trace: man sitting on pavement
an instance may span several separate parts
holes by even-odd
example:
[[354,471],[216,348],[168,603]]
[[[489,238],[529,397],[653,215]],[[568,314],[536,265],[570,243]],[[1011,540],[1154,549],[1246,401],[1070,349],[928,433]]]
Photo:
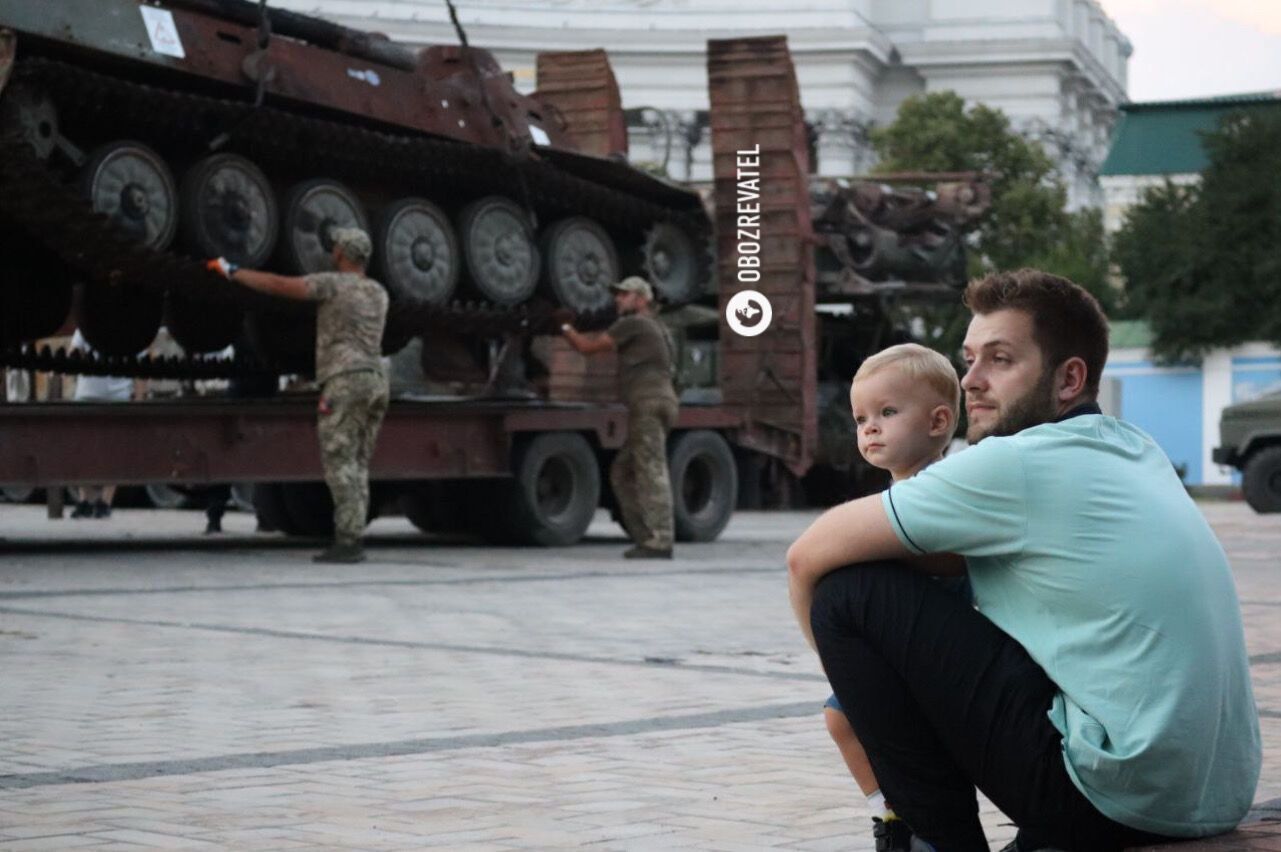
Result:
[[[1020,827],[1011,849],[1108,850],[1230,831],[1249,809],[1260,771],[1261,745],[1237,596],[1225,553],[1163,453],[1141,430],[1101,413],[1095,401],[1107,350],[1107,322],[1092,295],[1067,280],[1031,269],[989,276],[968,285],[965,302],[974,313],[963,348],[968,368],[963,381],[972,447],[883,492],[826,511],[788,550],[792,603],[896,813],[914,830],[913,850],[988,850],[977,812],[976,786]],[[905,560],[916,554],[949,553],[965,556],[977,610],[945,591]]]

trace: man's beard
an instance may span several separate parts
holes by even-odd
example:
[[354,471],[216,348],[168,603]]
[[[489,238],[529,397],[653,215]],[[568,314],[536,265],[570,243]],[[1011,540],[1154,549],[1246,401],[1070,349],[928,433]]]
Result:
[[987,437],[1011,436],[1027,428],[1056,420],[1058,413],[1058,407],[1052,397],[1055,371],[1051,369],[1044,372],[1035,386],[1024,395],[1013,402],[1003,411],[994,425],[986,431],[972,423],[967,427],[966,439],[971,444],[975,444]]

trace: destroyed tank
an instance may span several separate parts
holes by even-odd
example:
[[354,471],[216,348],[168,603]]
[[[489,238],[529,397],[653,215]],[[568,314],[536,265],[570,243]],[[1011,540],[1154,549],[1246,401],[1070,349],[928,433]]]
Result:
[[[393,297],[383,350],[393,352],[418,333],[480,350],[484,340],[548,327],[555,306],[591,317],[612,307],[608,286],[626,274],[643,273],[668,305],[703,296],[709,274],[709,222],[697,194],[629,167],[616,83],[601,51],[539,55],[539,91],[522,96],[489,52],[463,44],[415,50],[382,37],[244,0],[0,0],[0,228],[8,267],[0,284],[0,345],[8,364],[58,370],[58,357],[36,359],[18,345],[55,332],[71,315],[90,344],[113,363],[77,371],[167,372],[135,359],[163,324],[188,353],[213,353],[232,344],[253,354],[260,371],[307,371],[315,332],[306,307],[288,307],[228,283],[205,270],[201,259],[220,255],[238,264],[297,275],[330,269],[333,227],[358,226],[370,231],[375,245],[371,271]],[[170,374],[237,372],[208,361],[171,367]]]

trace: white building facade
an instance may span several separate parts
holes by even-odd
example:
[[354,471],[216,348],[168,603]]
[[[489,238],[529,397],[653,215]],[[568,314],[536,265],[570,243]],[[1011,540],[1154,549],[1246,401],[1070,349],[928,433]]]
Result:
[[[1002,109],[1020,131],[1040,140],[1058,163],[1073,207],[1101,204],[1097,178],[1119,105],[1124,102],[1130,43],[1094,0],[797,0],[788,4],[743,0],[457,0],[458,14],[471,44],[492,50],[526,92],[534,87],[534,54],[549,50],[607,49],[627,108],[632,111],[631,160],[663,164],[672,179],[695,181],[711,180],[710,150],[705,118],[708,105],[705,43],[708,38],[787,34],[808,118],[815,128],[819,175],[842,176],[865,173],[875,161],[866,135],[871,127],[892,121],[901,102],[912,94],[953,89],[966,100]],[[351,27],[379,31],[408,44],[458,43],[444,0],[273,0],[273,5],[325,17]]]

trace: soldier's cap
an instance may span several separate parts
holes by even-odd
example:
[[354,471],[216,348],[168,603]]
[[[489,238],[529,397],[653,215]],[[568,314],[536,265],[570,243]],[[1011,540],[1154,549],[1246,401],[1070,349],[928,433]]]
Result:
[[630,276],[609,287],[613,292],[628,292],[640,294],[650,301],[654,300],[654,295],[651,285],[644,279],[638,276]]
[[367,263],[372,255],[372,245],[369,235],[364,231],[358,228],[333,228],[330,233],[334,245],[340,248],[345,258],[356,263]]

